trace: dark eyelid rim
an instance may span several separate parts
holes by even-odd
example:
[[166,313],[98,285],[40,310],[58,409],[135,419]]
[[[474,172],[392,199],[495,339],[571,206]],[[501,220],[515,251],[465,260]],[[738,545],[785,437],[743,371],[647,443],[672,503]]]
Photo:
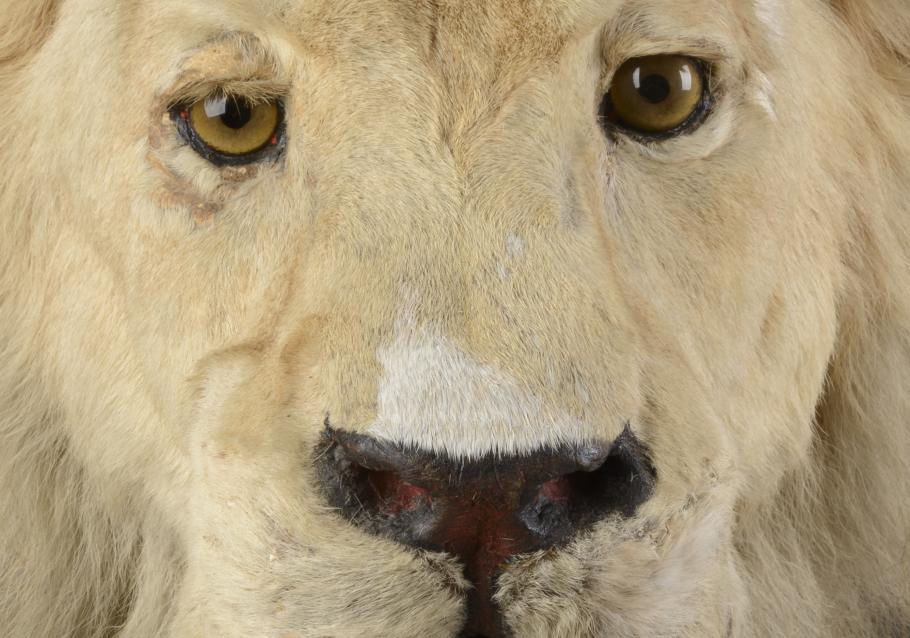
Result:
[[[710,63],[703,59],[690,55],[674,53],[656,54],[659,55],[680,55],[693,61],[701,77],[703,88],[702,95],[698,104],[691,114],[685,121],[673,128],[665,131],[650,133],[624,126],[619,123],[609,121],[605,115],[609,110],[611,104],[609,87],[604,94],[598,107],[598,120],[601,126],[608,135],[622,134],[644,144],[662,142],[683,135],[692,133],[700,127],[711,113],[716,103],[715,91],[711,85],[712,76]],[[651,56],[637,56],[641,57],[653,57]]]
[[277,162],[284,154],[287,143],[285,109],[283,100],[274,98],[273,102],[279,110],[279,123],[273,135],[277,139],[277,143],[266,142],[263,146],[247,154],[237,155],[222,153],[209,146],[198,134],[187,118],[183,116],[197,102],[193,101],[183,101],[169,107],[168,111],[180,137],[200,156],[214,165],[220,167],[241,166],[268,161]]

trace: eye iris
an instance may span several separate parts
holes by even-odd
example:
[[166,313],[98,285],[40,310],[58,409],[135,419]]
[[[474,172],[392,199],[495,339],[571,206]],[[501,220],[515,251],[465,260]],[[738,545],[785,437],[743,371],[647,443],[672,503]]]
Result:
[[203,100],[198,101],[189,107],[187,122],[193,134],[190,140],[196,150],[214,161],[214,157],[209,154],[213,151],[219,155],[240,158],[253,154],[267,146],[276,143],[278,129],[281,123],[281,110],[276,102],[253,102],[242,97],[226,96],[213,96]]
[[601,115],[606,121],[628,130],[652,135],[671,131],[694,119],[704,100],[706,91],[701,68],[695,60],[686,56],[670,55],[660,55],[630,59],[615,72],[611,88],[604,99]]

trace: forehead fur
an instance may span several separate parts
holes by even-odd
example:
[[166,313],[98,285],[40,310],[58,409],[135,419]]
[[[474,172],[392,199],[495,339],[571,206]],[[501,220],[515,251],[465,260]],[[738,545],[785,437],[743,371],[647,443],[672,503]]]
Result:
[[[615,3],[416,3],[369,0],[361,2],[276,3],[267,12],[237,1],[202,7],[175,2],[128,4],[119,9],[122,24],[136,35],[123,45],[137,72],[151,67],[160,80],[158,105],[174,102],[169,86],[193,77],[231,79],[231,74],[260,74],[281,88],[299,87],[288,109],[300,164],[307,167],[308,196],[295,205],[323,220],[310,239],[297,227],[287,239],[308,244],[294,279],[305,282],[303,299],[290,297],[279,334],[288,339],[313,316],[323,317],[321,354],[308,363],[318,368],[323,411],[350,428],[375,428],[377,433],[461,455],[507,446],[523,450],[578,436],[613,438],[626,420],[646,418],[638,401],[642,360],[636,349],[644,332],[638,287],[651,285],[623,276],[616,222],[639,224],[646,216],[619,220],[625,206],[660,210],[666,189],[634,190],[649,179],[673,182],[673,167],[659,174],[633,158],[617,172],[639,204],[604,201],[607,175],[595,169],[603,159],[593,103],[605,63],[676,46],[738,63],[748,42],[739,43],[738,5],[714,1]],[[722,258],[736,250],[719,225],[708,238],[685,220],[693,187],[671,212],[696,259]],[[209,176],[190,184],[164,185],[205,210],[242,209],[249,200],[219,196],[220,180]],[[704,181],[703,207],[720,210],[727,204],[721,184]],[[426,369],[424,392],[410,392],[400,380],[410,364]],[[395,328],[409,295],[419,300],[410,335]],[[300,189],[292,173],[272,177],[279,192]],[[491,377],[499,380],[501,393],[479,391]],[[752,298],[761,299],[767,282],[757,282]],[[76,1],[67,20],[81,20]],[[277,206],[291,220],[294,207]],[[668,336],[648,335],[654,345]]]

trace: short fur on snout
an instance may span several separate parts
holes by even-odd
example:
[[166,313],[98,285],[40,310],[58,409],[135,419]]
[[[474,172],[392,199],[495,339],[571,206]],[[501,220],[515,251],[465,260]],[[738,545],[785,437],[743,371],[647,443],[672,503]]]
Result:
[[[497,579],[492,599],[514,637],[874,637],[910,635],[910,19],[904,0],[378,0],[4,0],[0,25],[0,636],[123,638],[458,636],[471,586],[455,556],[405,545],[352,525],[318,488],[319,441],[327,418],[339,428],[425,454],[472,461],[617,439],[626,427],[648,448],[656,477],[650,497],[628,516],[608,516],[563,546],[516,556]],[[629,58],[661,54],[692,55],[708,68],[712,108],[698,129],[650,144],[603,125],[597,109],[615,71]],[[216,167],[191,149],[175,126],[171,107],[224,89],[284,104],[287,132],[280,157],[246,166]]]

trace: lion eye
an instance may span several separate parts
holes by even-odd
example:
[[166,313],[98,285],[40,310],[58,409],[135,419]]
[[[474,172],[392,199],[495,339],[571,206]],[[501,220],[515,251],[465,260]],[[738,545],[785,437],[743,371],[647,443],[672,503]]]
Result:
[[707,109],[708,95],[703,63],[691,57],[678,55],[657,55],[627,60],[615,73],[611,87],[602,102],[600,116],[606,125],[610,125],[648,137],[661,137],[686,131],[699,124]]
[[211,96],[188,105],[175,107],[174,114],[181,134],[199,154],[216,164],[243,164],[261,159],[271,151],[278,148],[282,140],[283,108],[278,101],[255,102],[239,96]]

